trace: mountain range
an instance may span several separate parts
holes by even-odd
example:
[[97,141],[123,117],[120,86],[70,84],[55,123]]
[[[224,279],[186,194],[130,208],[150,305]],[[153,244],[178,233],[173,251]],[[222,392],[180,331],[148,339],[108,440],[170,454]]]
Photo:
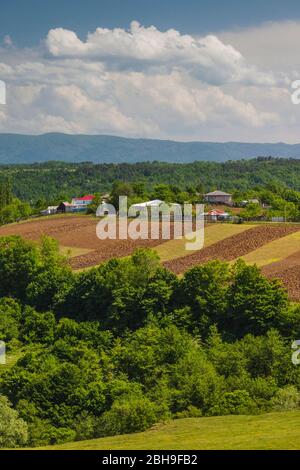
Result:
[[209,161],[222,162],[230,160],[248,159],[261,156],[266,156],[290,158],[300,158],[300,144],[272,143],[210,142],[180,142],[168,140],[142,139],[137,139],[103,135],[74,135],[59,133],[50,133],[41,135],[5,134],[0,134],[0,164],[18,164],[52,161],[105,163],[120,163],[125,162],[130,163],[150,161],[158,161],[182,163],[197,161]]

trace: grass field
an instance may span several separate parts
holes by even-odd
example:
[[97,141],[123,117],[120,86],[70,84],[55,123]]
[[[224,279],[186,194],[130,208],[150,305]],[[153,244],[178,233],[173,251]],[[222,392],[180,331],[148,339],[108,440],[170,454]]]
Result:
[[[206,247],[211,245],[219,241],[229,237],[233,235],[241,233],[248,229],[252,228],[256,225],[250,225],[244,224],[240,225],[234,224],[213,224],[205,227],[204,238],[204,246]],[[157,247],[155,249],[159,255],[162,262],[167,261],[181,257],[194,252],[185,250],[186,237],[181,239],[176,239],[168,241],[163,243]]]
[[291,234],[285,237],[278,239],[266,244],[258,249],[253,251],[242,257],[247,264],[256,264],[259,266],[263,266],[279,261],[288,257],[292,255],[300,250],[300,231]]
[[259,450],[296,450],[300,449],[300,411],[291,412],[273,413],[256,416],[234,416],[199,418],[192,418],[175,420],[165,424],[158,425],[148,431],[141,433],[104,438],[86,441],[70,443],[58,446],[47,447],[44,449],[61,450],[165,450],[182,450],[186,449],[205,450],[215,449],[234,450],[252,449]]
[[71,258],[78,256],[82,256],[92,252],[93,250],[88,249],[69,246],[62,246],[61,244],[60,249],[61,254],[67,256]]

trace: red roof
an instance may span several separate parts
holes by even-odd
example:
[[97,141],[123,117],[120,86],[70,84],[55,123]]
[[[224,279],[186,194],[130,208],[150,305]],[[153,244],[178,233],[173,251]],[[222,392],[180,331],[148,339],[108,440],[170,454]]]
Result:
[[216,216],[226,214],[226,212],[222,210],[214,209],[216,210],[212,210],[207,213],[210,215],[218,215]]
[[72,199],[74,200],[89,201],[94,199],[96,197],[92,195],[86,195],[88,196],[80,197],[76,197]]

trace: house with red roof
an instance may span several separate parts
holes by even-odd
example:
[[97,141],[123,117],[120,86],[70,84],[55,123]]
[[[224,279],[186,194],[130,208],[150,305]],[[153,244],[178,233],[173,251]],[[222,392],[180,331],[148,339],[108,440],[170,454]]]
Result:
[[222,210],[214,209],[215,210],[211,210],[205,213],[204,214],[205,220],[212,222],[220,221],[221,220],[225,220],[229,218],[230,216],[230,214],[229,213]]
[[92,203],[95,197],[96,196],[90,195],[85,195],[87,196],[72,198],[71,204],[74,206],[86,206]]
[[83,212],[87,210],[88,205],[92,203],[95,197],[95,196],[91,195],[87,195],[85,196],[76,198],[72,198],[72,199],[71,203],[67,202],[61,202],[57,208],[57,212],[60,213],[79,212]]

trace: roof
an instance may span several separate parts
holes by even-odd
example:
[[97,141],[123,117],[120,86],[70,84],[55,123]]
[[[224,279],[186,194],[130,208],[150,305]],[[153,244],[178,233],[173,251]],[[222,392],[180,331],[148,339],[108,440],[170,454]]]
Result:
[[143,207],[154,206],[158,206],[162,204],[164,202],[161,200],[157,200],[159,199],[155,200],[144,202],[133,204],[132,207]]
[[[134,204],[130,207],[139,208],[149,207],[153,206],[156,207],[161,205],[164,204],[164,201],[157,199],[155,200],[139,203]],[[175,203],[174,203],[171,205],[179,206],[179,204]]]
[[207,215],[213,215],[217,216],[228,215],[228,213],[224,211],[215,209],[216,210],[212,210],[208,212],[207,211]]
[[231,196],[233,195],[222,191],[216,190],[217,191],[210,192],[205,194],[205,196]]
[[96,197],[92,195],[87,195],[83,197],[75,197],[71,199],[73,200],[75,200],[88,201],[92,200]]
[[64,201],[65,202],[60,203],[66,206],[71,206],[72,204],[68,202]]

